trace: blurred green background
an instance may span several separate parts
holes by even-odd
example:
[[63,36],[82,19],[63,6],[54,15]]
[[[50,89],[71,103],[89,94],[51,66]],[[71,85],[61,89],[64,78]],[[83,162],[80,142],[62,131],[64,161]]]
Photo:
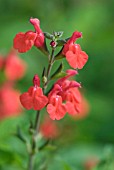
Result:
[[[105,160],[99,170],[114,170],[114,160],[108,164],[109,160],[108,160],[113,151],[114,135],[114,68],[114,1],[112,0],[68,0],[50,0],[46,1],[40,0],[0,0],[0,53],[7,54],[13,45],[13,37],[19,32],[24,32],[30,30],[34,30],[32,25],[29,22],[30,17],[35,17],[40,19],[41,23],[41,27],[44,32],[46,31],[51,33],[54,31],[64,31],[64,38],[71,36],[73,31],[77,30],[83,32],[83,38],[77,41],[81,44],[82,49],[89,55],[89,60],[83,69],[79,71],[79,74],[77,80],[82,83],[83,88],[82,90],[90,106],[90,111],[86,118],[78,120],[74,120],[67,116],[58,123],[62,128],[63,133],[56,143],[58,147],[55,156],[51,157],[51,164],[49,167],[50,170],[62,169],[67,170],[85,170],[84,166],[84,162],[89,159],[94,159]],[[17,125],[19,124],[23,129],[27,129],[28,125],[28,121],[32,116],[34,118],[33,111],[29,111],[19,117],[8,119],[0,122],[0,170],[20,170],[26,168],[26,151],[22,143],[12,135],[15,131]],[[41,76],[42,70],[47,63],[47,58],[34,47],[26,53],[19,55],[28,63],[28,69],[24,78],[17,82],[17,88],[23,92],[27,90],[31,84],[31,81],[34,74],[37,73]],[[69,67],[65,60],[64,62],[65,68]]]

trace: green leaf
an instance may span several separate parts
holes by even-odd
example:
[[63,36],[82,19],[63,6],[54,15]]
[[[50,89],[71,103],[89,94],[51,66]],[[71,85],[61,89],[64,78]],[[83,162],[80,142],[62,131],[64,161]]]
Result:
[[65,77],[67,74],[65,72],[61,72],[57,74],[53,77],[50,79],[55,79]]
[[62,72],[63,68],[63,63],[61,63],[57,70],[54,72],[50,79],[52,80],[57,78],[61,78],[67,75],[63,70]]
[[26,143],[27,141],[26,137],[24,135],[21,130],[19,126],[17,128],[17,132],[16,136],[23,142]]
[[42,77],[46,76],[46,69],[45,66],[42,73]]
[[49,144],[44,148],[44,150],[53,151],[57,149],[57,146],[56,146]]
[[63,46],[66,42],[66,40],[62,40],[64,39],[60,40],[57,40],[57,46]]
[[45,37],[44,44],[44,48],[39,48],[39,50],[47,56],[49,55],[49,51],[46,43],[46,39]]
[[63,33],[63,31],[58,31],[60,32],[53,32],[53,33],[55,37],[55,38],[59,38],[62,37]]
[[48,39],[53,40],[54,37],[55,36],[47,32],[44,32],[45,37]]
[[58,60],[64,58],[66,57],[62,54],[63,48],[65,46],[63,46],[60,51],[59,51],[55,57],[55,60]]

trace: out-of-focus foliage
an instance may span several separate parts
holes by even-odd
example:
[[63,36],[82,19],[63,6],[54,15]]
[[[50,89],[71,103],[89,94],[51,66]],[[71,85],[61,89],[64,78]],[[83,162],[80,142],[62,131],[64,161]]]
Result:
[[[82,49],[87,52],[89,56],[89,60],[83,69],[79,71],[79,76],[77,76],[77,80],[82,82],[82,91],[89,102],[90,107],[90,111],[86,118],[75,120],[67,115],[63,120],[57,122],[61,128],[61,136],[54,142],[57,146],[58,149],[52,151],[49,157],[48,147],[41,155],[38,155],[38,164],[40,164],[41,157],[44,163],[42,169],[49,165],[48,169],[78,170],[87,170],[84,166],[86,161],[90,158],[99,160],[97,166],[92,169],[95,170],[113,170],[114,165],[113,154],[114,132],[113,134],[114,125],[113,121],[114,113],[114,77],[113,79],[114,71],[114,24],[113,20],[114,12],[114,0],[107,1],[105,0],[97,1],[99,0],[85,0],[87,1],[79,0],[56,0],[54,1],[50,0],[46,1],[38,0],[9,0],[0,0],[0,53],[5,55],[9,51],[13,44],[13,38],[18,32],[22,32],[33,29],[32,25],[28,22],[30,17],[36,17],[40,19],[41,23],[41,27],[43,31],[47,31],[51,33],[54,31],[64,31],[63,38],[70,37],[73,31],[77,30],[83,32],[83,39],[76,41],[81,44]],[[19,170],[26,169],[26,159],[27,161],[26,150],[23,144],[14,136],[17,125],[20,125],[22,129],[26,132],[28,127],[28,123],[30,119],[35,117],[35,112],[31,110],[16,118],[11,118],[0,122],[0,170],[12,170],[14,169]],[[27,90],[32,83],[33,74],[37,73],[41,76],[43,68],[46,64],[48,59],[40,52],[34,48],[26,53],[19,55],[28,63],[28,71],[23,79],[19,80],[16,87],[23,92]],[[65,69],[68,68],[68,63],[64,60]],[[55,69],[61,61],[59,61],[54,65]],[[45,162],[45,157],[47,157],[47,162]]]

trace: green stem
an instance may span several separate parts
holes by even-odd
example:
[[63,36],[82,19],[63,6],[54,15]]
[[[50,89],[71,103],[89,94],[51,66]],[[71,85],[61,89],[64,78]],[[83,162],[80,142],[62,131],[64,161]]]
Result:
[[50,73],[53,63],[54,57],[54,53],[55,49],[53,47],[52,52],[49,63],[47,71],[47,80],[49,77]]
[[33,170],[34,168],[34,156],[35,155],[31,154],[29,156],[28,169],[29,170]]
[[49,64],[47,70],[46,79],[47,77],[47,81],[44,85],[43,88],[44,94],[47,87],[49,80],[50,73],[53,65],[54,59],[54,54],[55,48],[52,48],[52,52],[50,58]]
[[[31,152],[29,153],[29,157],[28,170],[33,170],[34,168],[34,161],[35,153],[36,143],[35,139],[38,134],[39,127],[40,121],[40,111],[37,111],[35,122],[34,129],[35,131],[32,137]],[[50,58],[50,60],[48,66],[46,75],[47,77],[47,81],[43,86],[43,91],[45,95],[45,90],[46,90],[50,74],[54,60],[54,54],[55,48],[53,48],[52,51]],[[43,147],[46,147],[44,146],[48,143],[46,142],[46,144],[43,144],[45,145],[40,148],[41,151]]]
[[34,127],[36,134],[38,133],[40,121],[40,111],[37,111],[35,123],[35,127]]

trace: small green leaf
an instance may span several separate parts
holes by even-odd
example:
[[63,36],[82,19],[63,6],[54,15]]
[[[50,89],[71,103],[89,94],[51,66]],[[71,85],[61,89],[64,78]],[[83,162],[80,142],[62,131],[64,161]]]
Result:
[[17,127],[17,131],[16,135],[22,142],[26,143],[27,141],[19,126]]
[[46,69],[45,66],[42,73],[42,77],[46,76]]
[[52,79],[56,79],[64,77],[67,75],[66,73],[62,71],[62,72],[59,73],[52,77],[50,78]]
[[55,57],[55,60],[59,60],[60,59],[65,58],[65,57],[62,53],[64,46],[63,46],[60,51],[59,51]]
[[48,39],[53,40],[54,37],[55,36],[47,32],[44,32],[45,37]]
[[66,40],[62,40],[64,39],[60,40],[57,40],[57,46],[63,46],[66,42]]
[[58,38],[62,37],[63,33],[63,31],[58,31],[60,32],[53,32],[53,35],[56,37],[54,38]]
[[44,149],[45,150],[53,151],[57,149],[57,147],[53,145],[49,144],[51,145],[47,145]]
[[53,79],[60,78],[66,76],[66,74],[63,70],[62,72],[63,68],[63,63],[61,63],[57,70],[54,72],[50,79],[52,80]]

